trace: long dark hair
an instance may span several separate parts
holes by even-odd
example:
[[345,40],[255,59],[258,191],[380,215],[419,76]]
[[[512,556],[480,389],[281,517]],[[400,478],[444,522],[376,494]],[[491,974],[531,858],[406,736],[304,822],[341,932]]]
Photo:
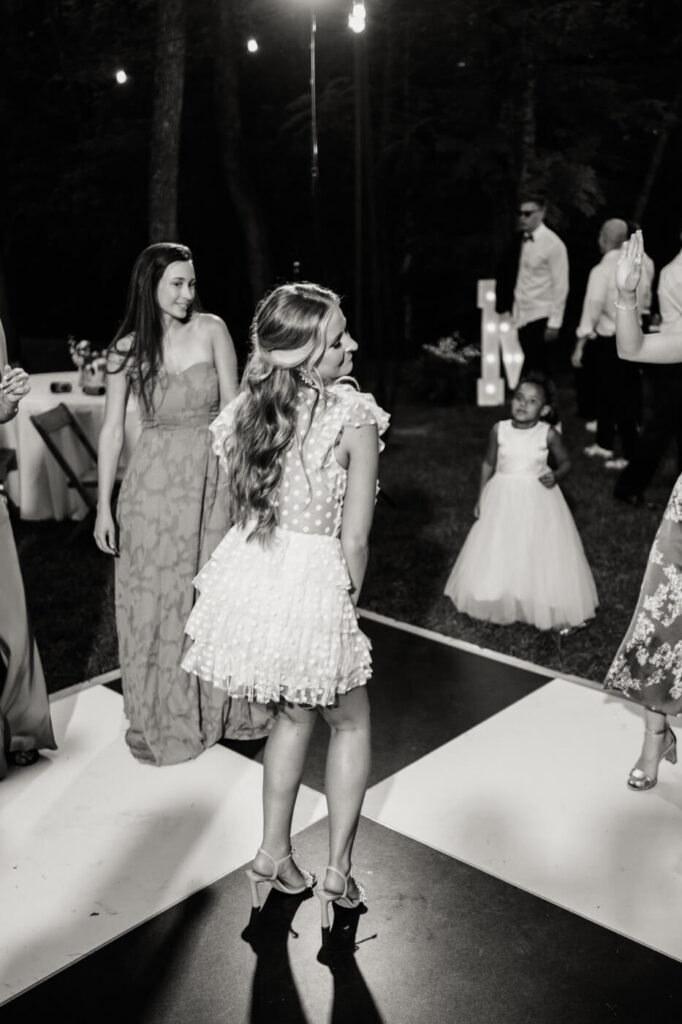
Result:
[[[153,244],[144,249],[137,258],[132,271],[128,289],[124,318],[109,348],[109,352],[116,355],[119,364],[113,372],[128,371],[134,389],[140,393],[146,412],[151,413],[153,409],[153,390],[159,375],[162,355],[163,322],[157,299],[157,286],[167,267],[172,263],[193,261],[190,248],[179,243],[162,242]],[[132,343],[128,351],[119,349],[119,341],[128,335],[132,335]],[[195,302],[187,310],[187,320],[191,318],[195,306]]]

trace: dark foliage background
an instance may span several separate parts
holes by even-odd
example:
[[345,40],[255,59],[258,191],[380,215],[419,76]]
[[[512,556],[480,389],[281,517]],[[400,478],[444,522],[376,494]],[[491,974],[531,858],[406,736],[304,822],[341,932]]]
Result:
[[[565,338],[574,326],[586,273],[596,258],[597,222],[607,215],[638,216],[645,225],[648,248],[659,266],[678,249],[680,138],[679,126],[680,2],[493,0],[368,0],[368,28],[360,44],[347,28],[348,0],[318,0],[318,102],[322,257],[313,267],[308,179],[309,111],[308,78],[309,7],[303,0],[225,0],[234,10],[242,128],[241,162],[262,209],[272,255],[271,280],[291,277],[294,259],[301,261],[303,276],[317,275],[348,297],[351,316],[356,282],[353,275],[354,45],[366,47],[367,83],[361,85],[372,128],[365,142],[365,287],[380,310],[356,329],[367,349],[396,356],[453,329],[476,333],[475,280],[493,275],[497,258],[509,235],[520,181],[537,183],[551,195],[550,220],[566,238],[571,252],[572,286]],[[4,145],[0,170],[0,252],[6,287],[0,290],[0,310],[16,337],[62,337],[69,333],[108,341],[121,314],[126,281],[134,257],[147,240],[147,190],[156,0],[5,0],[0,17],[0,130]],[[194,0],[188,7],[188,57],[182,132],[179,217],[181,237],[194,248],[204,306],[224,316],[242,345],[252,305],[245,273],[244,242],[219,172],[212,69],[221,58],[210,28],[210,0]],[[249,56],[243,43],[253,33],[261,50]],[[122,66],[131,78],[117,87],[113,75]]]
[[[549,221],[568,242],[572,285],[556,367],[565,369],[600,222],[613,215],[643,223],[648,250],[659,268],[678,251],[682,216],[680,102],[681,0],[420,0],[367,0],[368,27],[360,40],[345,26],[350,0],[317,0],[317,59],[321,252],[314,262],[309,184],[309,5],[303,0],[221,0],[235,18],[229,52],[210,27],[215,0],[187,3],[187,54],[178,211],[180,235],[194,250],[202,302],[227,320],[242,355],[252,307],[244,236],[221,169],[215,70],[222,60],[235,62],[241,120],[239,163],[266,225],[271,283],[291,277],[297,260],[303,277],[317,276],[341,292],[363,355],[358,374],[394,412],[395,431],[383,470],[385,488],[396,504],[380,503],[365,603],[376,610],[595,679],[601,675],[627,622],[659,511],[616,509],[599,468],[578,457],[569,488],[602,596],[603,612],[593,628],[561,645],[534,630],[504,631],[455,616],[441,595],[443,580],[468,528],[483,440],[497,411],[477,410],[464,393],[447,409],[410,402],[407,385],[419,347],[457,329],[468,341],[477,339],[476,280],[491,276],[513,228],[518,189],[525,182],[550,195]],[[14,355],[33,371],[68,366],[67,333],[106,344],[119,323],[131,263],[148,240],[148,180],[157,0],[4,0],[0,14],[0,309]],[[115,665],[111,611],[111,569],[83,535],[74,541],[70,524],[17,525],[32,609],[54,686]],[[357,273],[355,156],[362,156],[361,273]],[[354,119],[357,94],[367,126],[358,154]],[[584,439],[567,412],[567,436],[577,452]],[[657,484],[661,504],[671,484],[664,472]],[[364,319],[355,318],[359,284],[364,294]],[[249,56],[244,43],[253,34],[261,50]],[[117,67],[130,75],[126,86],[115,85]]]

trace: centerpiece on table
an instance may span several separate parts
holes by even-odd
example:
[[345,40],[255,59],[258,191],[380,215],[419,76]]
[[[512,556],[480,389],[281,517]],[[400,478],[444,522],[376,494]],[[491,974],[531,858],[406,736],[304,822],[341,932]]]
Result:
[[472,401],[475,395],[475,382],[479,373],[480,361],[480,347],[467,341],[457,330],[448,335],[440,338],[436,342],[421,345],[421,353],[413,368],[413,390],[418,398],[441,405]]
[[106,366],[106,356],[102,351],[93,349],[90,341],[85,339],[78,341],[71,335],[68,340],[69,350],[72,361],[79,371],[79,385],[84,393],[91,395],[103,395],[106,390],[105,380]]

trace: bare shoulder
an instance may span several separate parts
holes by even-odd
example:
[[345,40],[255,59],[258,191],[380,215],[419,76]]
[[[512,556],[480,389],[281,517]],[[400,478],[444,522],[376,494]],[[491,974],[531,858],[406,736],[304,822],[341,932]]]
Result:
[[210,313],[202,312],[196,315],[196,327],[203,332],[207,333],[211,338],[223,338],[230,335],[225,323],[221,317]]
[[376,423],[370,422],[359,424],[352,429],[344,429],[342,435],[349,448],[355,447],[360,450],[367,445],[372,443],[375,448],[378,435],[378,427]]
[[134,342],[134,332],[130,332],[130,333],[118,339],[113,347],[115,351],[126,354],[130,351]]
[[378,461],[379,451],[379,437],[378,428],[375,423],[366,423],[351,429],[344,429],[339,442],[338,449],[339,461],[348,469],[348,461],[352,464],[373,464]]
[[557,446],[560,447],[565,447],[565,442],[563,436],[560,431],[553,426],[549,426],[547,434],[547,443],[549,447]]
[[116,340],[109,348],[107,354],[107,365],[109,370],[120,368],[125,362],[132,348],[134,341],[134,333],[132,332]]

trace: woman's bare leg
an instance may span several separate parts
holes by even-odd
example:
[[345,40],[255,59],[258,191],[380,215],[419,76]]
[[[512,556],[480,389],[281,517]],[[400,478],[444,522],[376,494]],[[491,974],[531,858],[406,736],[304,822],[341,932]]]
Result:
[[[307,752],[316,717],[313,711],[282,703],[277,720],[267,740],[264,756],[263,803],[264,826],[262,848],[277,860],[287,856],[291,847],[291,828],[294,808],[301,780]],[[279,878],[293,888],[303,884],[303,877],[290,859],[280,868]],[[272,871],[272,864],[269,859],[258,853],[253,863],[254,870],[268,876]]]
[[[326,764],[325,787],[329,813],[329,863],[345,875],[350,870],[352,849],[369,774],[371,751],[370,711],[366,686],[360,686],[339,697],[337,707],[320,709],[331,730]],[[329,891],[342,893],[343,881],[334,872],[328,872],[324,885]],[[357,890],[353,886],[348,893],[352,897],[357,896]]]
[[662,749],[667,743],[666,734],[667,718],[664,714],[644,708],[644,719],[645,729],[642,750],[640,756],[633,769],[637,769],[652,778],[656,778]]

